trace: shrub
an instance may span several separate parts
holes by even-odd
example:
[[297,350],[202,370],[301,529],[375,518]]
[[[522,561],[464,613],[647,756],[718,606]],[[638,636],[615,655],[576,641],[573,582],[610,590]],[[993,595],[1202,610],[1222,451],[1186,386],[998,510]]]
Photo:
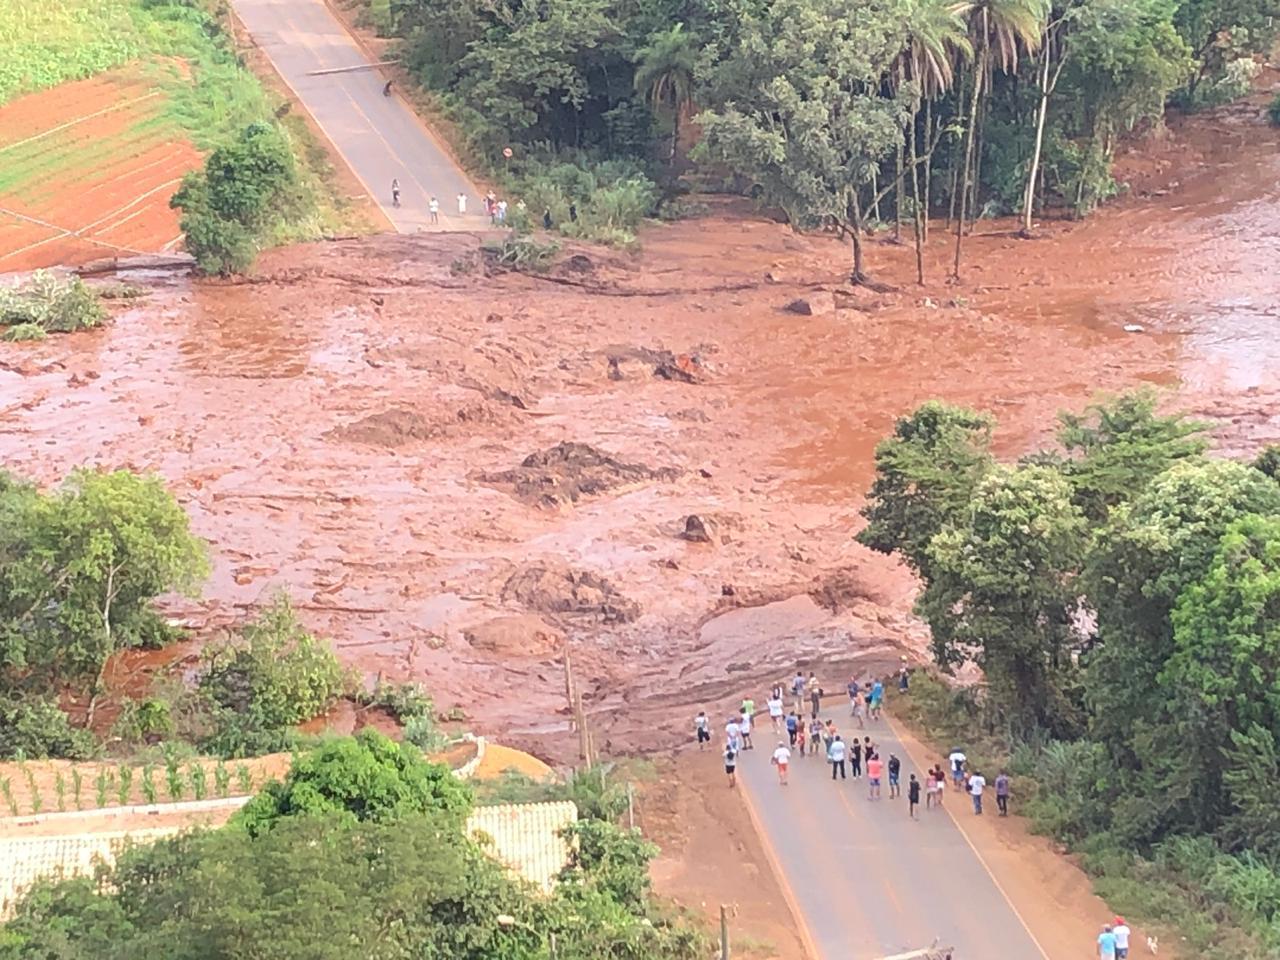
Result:
[[1280,93],[1277,93],[1275,97],[1269,105],[1268,112],[1272,124],[1280,126]]
[[386,820],[416,812],[438,812],[461,819],[470,811],[471,797],[468,787],[456,778],[447,766],[426,761],[415,746],[395,742],[368,727],[354,737],[336,739],[296,758],[283,782],[272,782],[236,815],[235,821],[256,835],[267,831],[282,818],[340,812],[353,820]]
[[37,323],[27,322],[22,322],[9,327],[4,331],[2,339],[8,342],[38,341],[46,339],[47,335],[46,330]]
[[496,266],[518,271],[527,270],[538,272],[546,269],[550,262],[560,250],[560,244],[553,242],[542,243],[534,238],[513,233],[497,244],[486,244],[482,249],[489,261]]
[[344,676],[333,652],[301,627],[286,596],[281,595],[244,629],[240,639],[209,650],[206,671],[198,686],[213,714],[214,732],[206,739],[205,748],[225,756],[241,756],[287,748],[292,743],[292,726],[325,712],[341,694]]
[[0,698],[0,759],[12,759],[22,757],[34,759],[55,758],[82,760],[93,756],[96,746],[94,738],[88,731],[72,727],[67,716],[53,703],[42,700],[23,700]]
[[156,739],[172,736],[175,731],[175,725],[172,713],[172,706],[166,699],[150,698],[145,700],[130,699],[125,701],[113,728],[113,735],[130,744],[137,744]]
[[449,742],[448,736],[438,728],[433,717],[428,714],[421,714],[410,718],[404,725],[404,739],[425,753],[430,753],[443,749]]
[[42,339],[32,328],[37,328],[45,334],[52,332],[72,332],[99,326],[106,316],[97,296],[80,278],[74,276],[63,279],[48,271],[37,271],[25,285],[0,288],[0,325],[11,328],[6,332],[6,339]]

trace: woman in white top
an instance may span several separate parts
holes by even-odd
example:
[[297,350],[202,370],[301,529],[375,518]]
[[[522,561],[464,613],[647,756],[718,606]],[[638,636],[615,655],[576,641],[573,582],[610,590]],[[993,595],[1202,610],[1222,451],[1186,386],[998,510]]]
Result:
[[779,741],[772,757],[771,761],[778,771],[779,782],[782,786],[787,784],[788,767],[791,754],[791,751],[783,741]]

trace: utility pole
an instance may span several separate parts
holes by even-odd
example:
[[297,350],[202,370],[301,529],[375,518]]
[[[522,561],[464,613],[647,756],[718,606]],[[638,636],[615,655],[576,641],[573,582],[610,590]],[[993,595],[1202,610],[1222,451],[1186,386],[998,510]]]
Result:
[[722,904],[720,907],[720,960],[730,960],[730,951],[728,935],[728,923],[726,906]]

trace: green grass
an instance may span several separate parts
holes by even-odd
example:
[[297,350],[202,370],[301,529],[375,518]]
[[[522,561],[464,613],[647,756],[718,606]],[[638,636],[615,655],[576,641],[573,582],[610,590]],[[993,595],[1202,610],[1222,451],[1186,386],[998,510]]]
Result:
[[148,52],[147,40],[137,21],[138,4],[133,0],[5,0],[0,18],[0,105],[20,94],[50,87],[66,81],[86,78],[123,64]]

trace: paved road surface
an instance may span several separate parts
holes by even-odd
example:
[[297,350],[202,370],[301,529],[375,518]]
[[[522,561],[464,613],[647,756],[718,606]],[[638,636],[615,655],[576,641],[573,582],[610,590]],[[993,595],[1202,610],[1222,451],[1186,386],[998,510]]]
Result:
[[[868,960],[929,946],[935,935],[956,949],[955,960],[1045,960],[1043,954],[946,810],[923,810],[923,776],[908,757],[886,721],[868,723],[864,732],[850,727],[847,706],[833,704],[829,714],[845,737],[871,735],[886,763],[891,752],[902,760],[902,799],[888,799],[887,771],[880,801],[868,801],[866,779],[833,782],[823,754],[792,758],[789,786],[781,787],[769,759],[776,744],[766,716],[756,730],[756,749],[740,754],[739,778],[798,907],[819,960]],[[919,822],[909,820],[905,796],[909,773],[915,772],[922,782],[922,803]],[[949,789],[944,803],[956,817],[973,816],[969,798]],[[986,816],[995,814],[993,792],[988,789]]]
[[[440,229],[467,229],[482,223],[482,205],[476,188],[398,97],[381,94],[385,78],[375,69],[319,76],[309,75],[314,71],[367,63],[368,59],[322,0],[232,0],[233,8],[255,40],[400,233],[431,228],[427,205],[432,194],[440,200]],[[390,187],[393,177],[401,183],[401,208],[393,208]],[[458,217],[456,197],[460,192],[468,195],[468,216]]]

